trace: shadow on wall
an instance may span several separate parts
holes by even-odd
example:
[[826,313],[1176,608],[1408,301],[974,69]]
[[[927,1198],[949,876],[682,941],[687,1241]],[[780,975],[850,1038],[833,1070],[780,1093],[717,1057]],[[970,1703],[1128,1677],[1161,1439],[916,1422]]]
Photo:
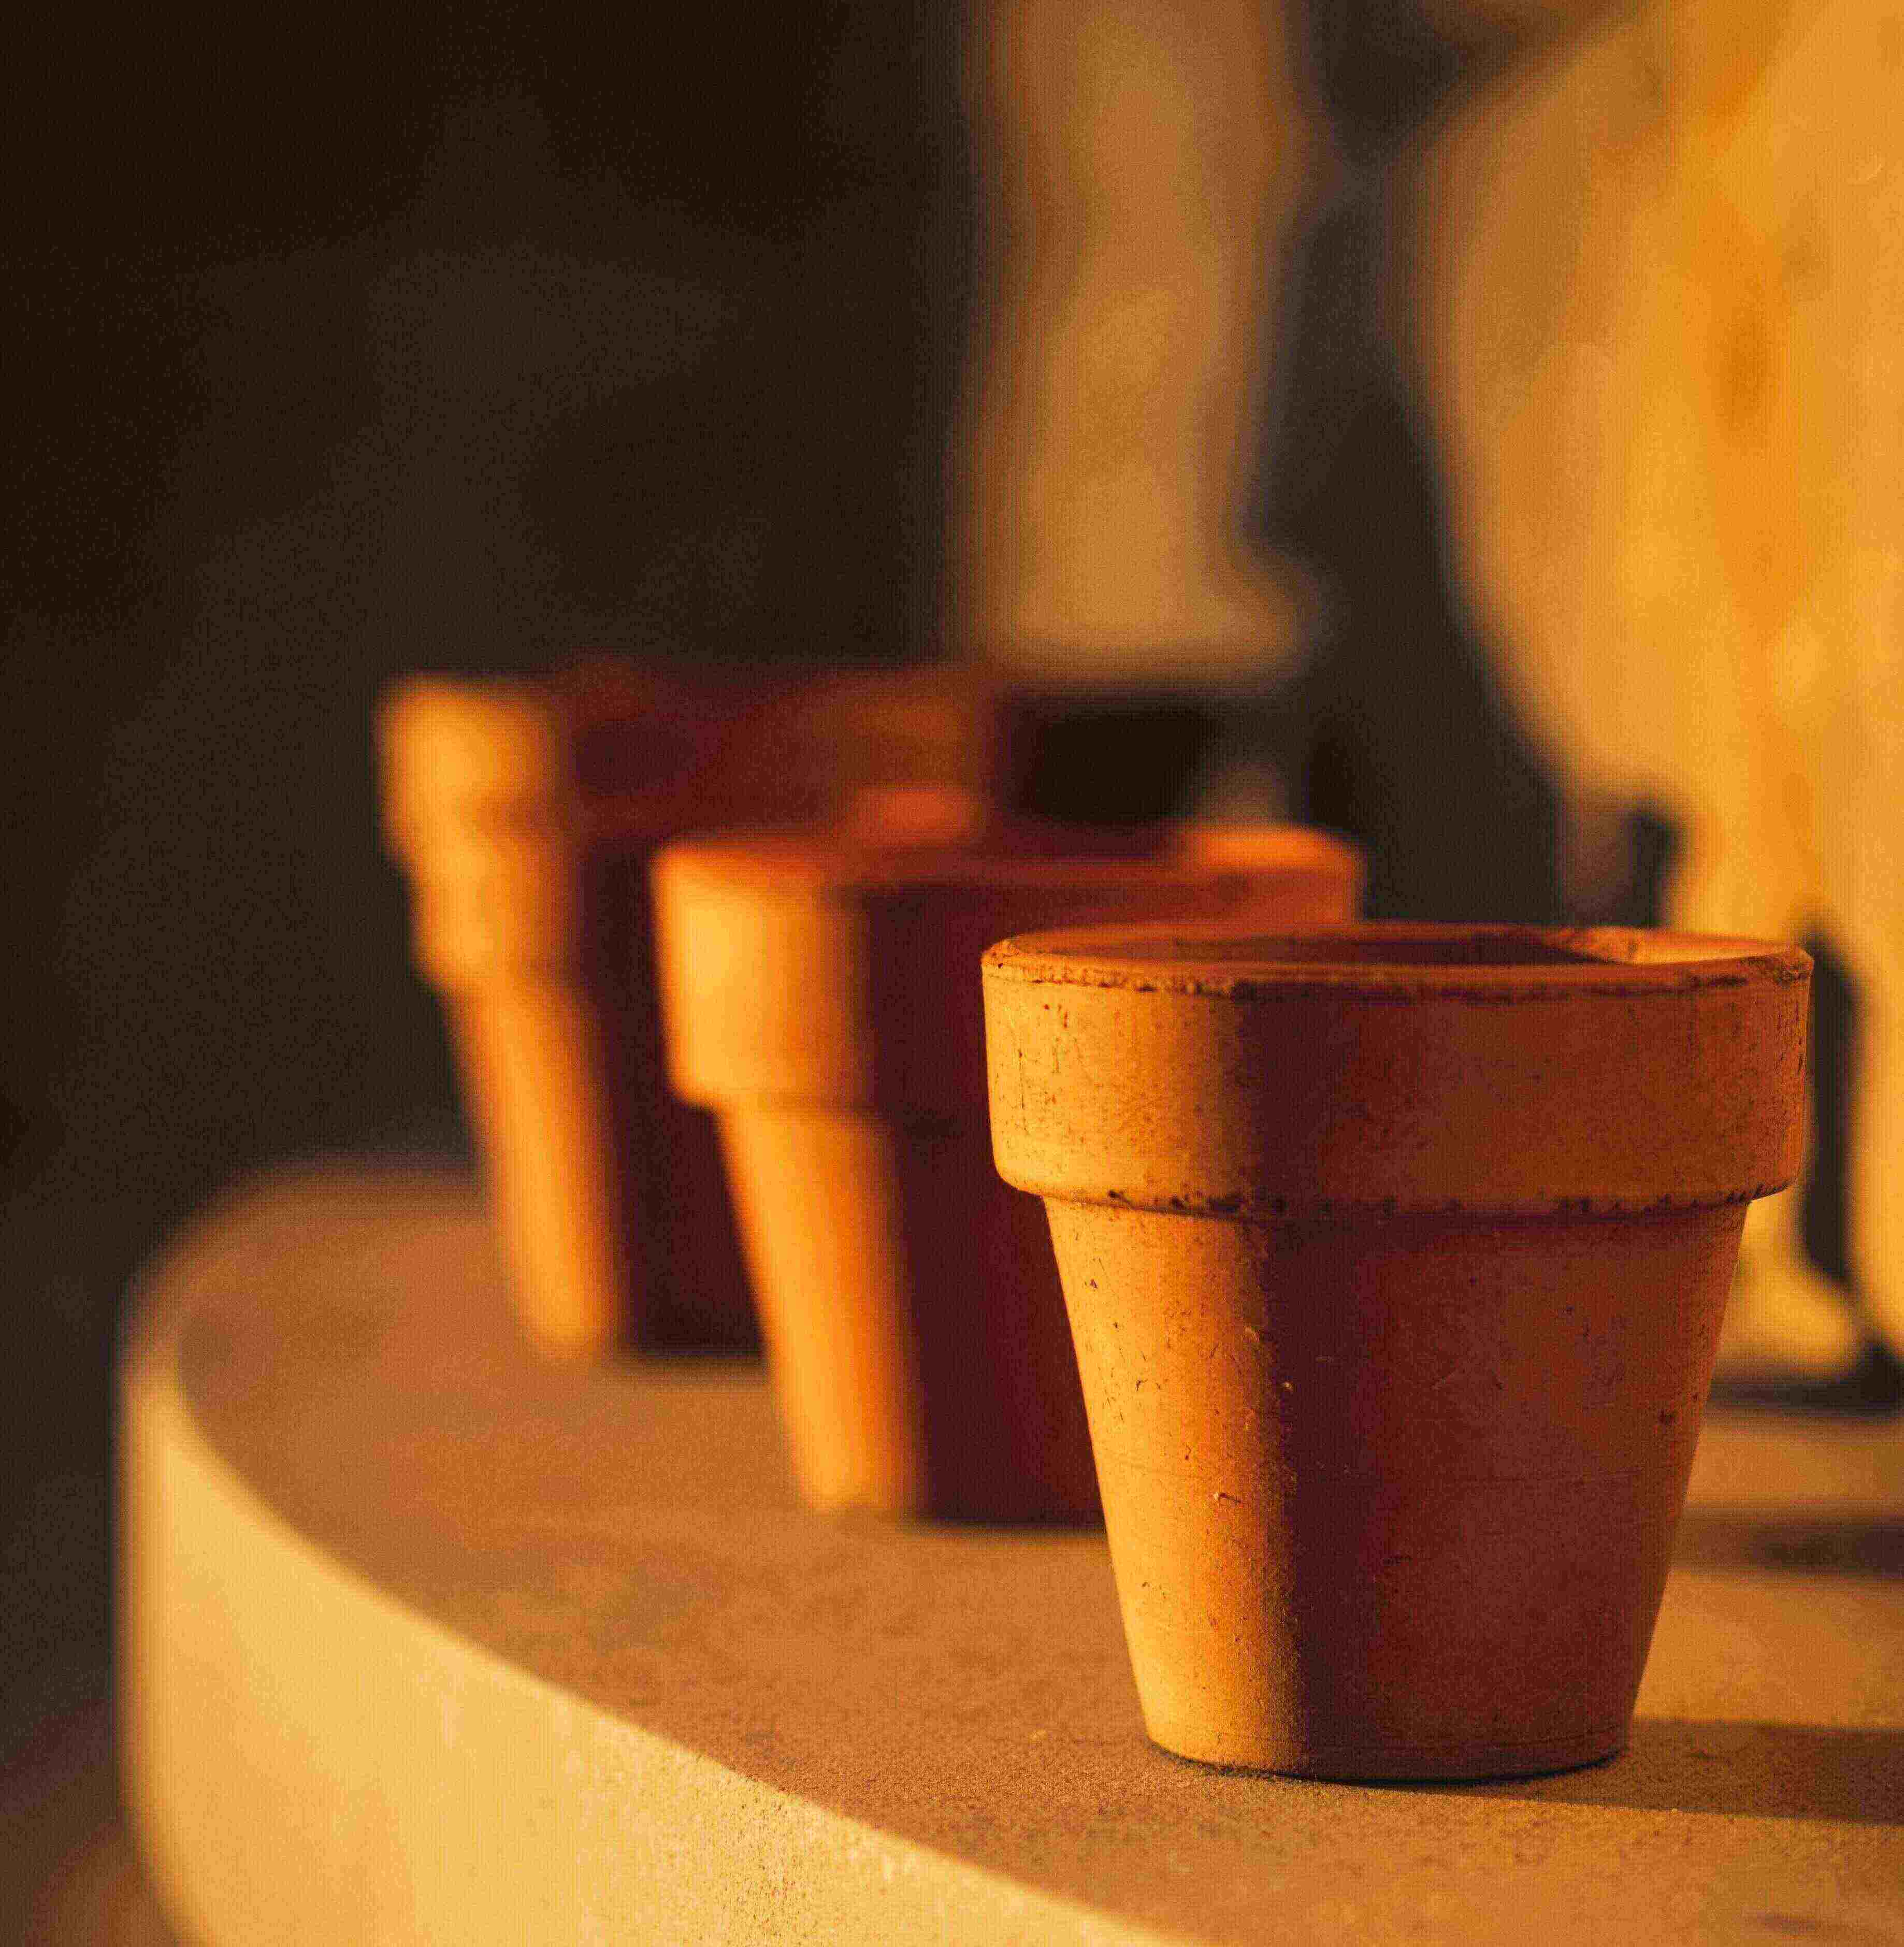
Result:
[[[1596,2],[1518,10],[1518,33],[1472,25],[1465,44],[1432,28],[1410,0],[1301,0],[1311,85],[1337,141],[1340,170],[1300,220],[1272,276],[1283,293],[1279,331],[1262,351],[1271,383],[1250,525],[1267,554],[1302,562],[1325,591],[1319,641],[1304,673],[1255,722],[1231,729],[1228,760],[1266,751],[1287,779],[1295,814],[1354,836],[1369,854],[1368,910],[1375,916],[1659,924],[1681,846],[1679,833],[1654,806],[1633,804],[1592,888],[1567,883],[1561,860],[1564,812],[1501,678],[1512,658],[1464,598],[1453,545],[1446,463],[1387,334],[1401,295],[1382,286],[1397,271],[1389,201],[1418,135],[1605,9]],[[1814,936],[1813,1139],[1802,1216],[1806,1254],[1841,1287],[1850,1284],[1845,1184],[1858,1035],[1858,995],[1834,941]],[[1858,1413],[1894,1410],[1899,1391],[1896,1366],[1877,1348],[1838,1387],[1812,1388],[1808,1404]],[[1486,16],[1438,9],[1438,23]]]
[[1380,336],[1381,179],[1373,172],[1354,172],[1335,198],[1308,214],[1283,268],[1288,327],[1267,355],[1278,388],[1262,463],[1260,532],[1268,548],[1296,556],[1317,574],[1327,593],[1317,657],[1285,704],[1299,738],[1293,761],[1298,814],[1356,836],[1370,856],[1369,911],[1377,916],[1550,921],[1560,917],[1555,797],[1514,722],[1494,671],[1497,658],[1457,600],[1449,571],[1436,460]]

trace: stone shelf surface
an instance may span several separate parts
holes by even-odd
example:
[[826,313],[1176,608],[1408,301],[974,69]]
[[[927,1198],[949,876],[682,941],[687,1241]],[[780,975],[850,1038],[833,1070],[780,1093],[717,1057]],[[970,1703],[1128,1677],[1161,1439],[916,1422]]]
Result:
[[519,1339],[476,1202],[451,1176],[339,1169],[267,1183],[227,1202],[148,1279],[125,1359],[124,1767],[144,1858],[181,1933],[204,1942],[1904,1942],[1904,1432],[1735,1420],[1707,1428],[1630,1751],[1605,1766],[1553,1778],[1469,1787],[1370,1789],[1214,1772],[1166,1757],[1144,1740],[1099,1534],[911,1527],[810,1515],[797,1503],[763,1379],[751,1367],[690,1360],[596,1373],[541,1364]]

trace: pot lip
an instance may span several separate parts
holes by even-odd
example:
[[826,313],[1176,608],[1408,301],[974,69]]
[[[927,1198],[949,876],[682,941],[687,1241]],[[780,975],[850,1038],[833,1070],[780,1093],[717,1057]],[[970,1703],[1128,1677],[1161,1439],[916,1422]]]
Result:
[[543,813],[561,798],[566,786],[566,761],[554,720],[527,678],[469,679],[418,673],[389,685],[379,701],[375,725],[387,833],[398,852],[427,851],[438,828],[457,829],[486,819],[506,822]]
[[[701,709],[680,683],[631,671],[613,681],[586,680],[578,677],[408,676],[389,686],[379,702],[376,722],[386,847],[395,857],[428,875],[469,854],[506,851],[525,837],[560,845],[591,857],[649,850],[668,836],[707,822],[719,812],[697,779]],[[602,733],[634,727],[656,750],[651,780],[605,787],[588,775],[587,744]]]
[[1811,959],[1798,947],[1757,939],[1626,927],[1545,927],[1516,924],[1378,921],[1267,929],[1220,920],[1072,927],[1019,935],[994,945],[983,958],[985,980],[1119,989],[1131,992],[1208,996],[1245,1004],[1303,995],[1330,994],[1373,1002],[1469,1001],[1497,1004],[1587,995],[1643,997],[1763,983],[1782,986],[1805,980]]
[[996,819],[953,840],[930,834],[923,842],[851,822],[828,826],[752,828],[675,839],[661,848],[656,870],[767,895],[819,899],[914,890],[1091,890],[1201,883],[1224,878],[1302,872],[1351,877],[1359,871],[1359,856],[1353,847],[1323,831],[1292,824],[1221,825],[1176,820],[1144,828],[1098,829],[1020,819]]

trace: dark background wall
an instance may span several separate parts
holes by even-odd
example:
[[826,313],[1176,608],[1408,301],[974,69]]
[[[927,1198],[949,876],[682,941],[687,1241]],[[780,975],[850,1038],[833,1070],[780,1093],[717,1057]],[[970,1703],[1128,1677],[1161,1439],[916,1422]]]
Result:
[[[124,1292],[143,1258],[218,1187],[277,1160],[336,1147],[455,1148],[461,1139],[433,1008],[407,971],[400,887],[377,852],[367,726],[379,686],[408,667],[536,668],[591,645],[646,655],[898,661],[933,650],[944,569],[940,509],[967,323],[971,180],[957,97],[958,20],[951,6],[831,0],[574,17],[435,2],[397,12],[42,14],[15,36],[9,114],[1,119],[0,452],[0,1289],[11,1356],[0,1431],[0,1753],[42,1713],[98,1690],[107,1661],[110,1354]],[[1265,546],[1301,554],[1333,584],[1329,630],[1302,684],[1249,718],[1209,718],[1206,744],[1272,754],[1303,809],[1369,841],[1377,909],[1447,916],[1541,917],[1554,911],[1552,797],[1525,757],[1444,571],[1435,466],[1374,331],[1376,191],[1393,141],[1474,66],[1394,8],[1317,8],[1315,84],[1357,166],[1298,240],[1289,339],[1264,351],[1277,373],[1256,526]]]
[[0,1281],[11,1368],[0,1422],[0,1737],[98,1680],[105,1651],[109,1358],[122,1293],[143,1256],[219,1184],[276,1159],[335,1147],[454,1145],[460,1138],[433,1010],[407,973],[399,888],[376,849],[368,724],[379,686],[407,667],[534,668],[593,644],[637,654],[888,660],[925,650],[936,611],[940,464],[964,327],[967,194],[950,14],[925,6],[729,4],[577,15],[427,3],[410,9],[44,14],[14,33],[0,223],[0,447],[10,461],[0,506]]

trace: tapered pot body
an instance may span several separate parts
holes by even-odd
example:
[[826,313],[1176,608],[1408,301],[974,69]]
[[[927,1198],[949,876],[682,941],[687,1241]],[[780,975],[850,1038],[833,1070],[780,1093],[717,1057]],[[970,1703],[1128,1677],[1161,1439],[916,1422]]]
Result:
[[1045,1196],[1079,1362],[1128,1639],[1148,1729],[1159,1744],[1201,1760],[1337,1778],[1469,1777],[1537,1772],[1605,1757],[1624,1746],[1664,1586],[1746,1203],[1797,1166],[1807,962],[1794,951],[1653,934],[1367,927],[1298,938],[1088,933],[1008,943],[986,963],[993,1128],[1001,1171]]
[[735,835],[668,847],[655,862],[658,936],[671,1075],[681,1092],[716,1111],[782,1413],[802,1490],[816,1506],[990,1520],[1093,1519],[1099,1506],[1084,1407],[1048,1234],[1036,1200],[1002,1184],[991,1165],[977,964],[988,944],[1035,918],[1234,912],[1317,918],[1351,910],[1360,884],[1353,852],[1318,834],[1283,830],[1155,834],[1148,853],[1072,856],[1048,830],[995,829],[959,844],[887,843],[865,828],[824,836]]

